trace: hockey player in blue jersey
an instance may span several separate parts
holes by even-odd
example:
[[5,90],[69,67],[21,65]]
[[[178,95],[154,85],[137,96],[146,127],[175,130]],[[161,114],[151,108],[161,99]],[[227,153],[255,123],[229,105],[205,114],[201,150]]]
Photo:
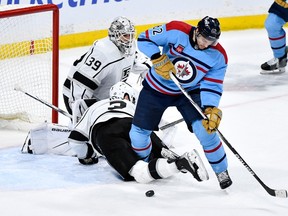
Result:
[[[147,161],[151,151],[151,144],[150,135],[153,130],[157,130],[161,118],[164,112],[168,107],[175,106],[183,117],[189,130],[195,134],[203,147],[205,155],[216,175],[222,190],[230,186],[232,182],[227,170],[228,165],[225,151],[219,136],[215,132],[219,125],[222,115],[222,111],[218,108],[223,89],[223,82],[227,67],[227,56],[225,50],[218,42],[219,37],[221,33],[218,19],[207,16],[198,22],[198,26],[193,26],[181,21],[173,21],[147,30],[139,35],[138,40],[138,48],[151,59],[153,66],[147,74],[143,82],[143,87],[140,93],[135,114],[130,132],[130,136],[133,149],[142,160]],[[201,116],[171,79],[169,74],[170,70],[174,73],[181,84],[197,104],[201,107],[209,120],[203,120]],[[188,65],[185,63],[189,61]]]
[[265,27],[267,31],[270,45],[271,49],[273,53],[273,58],[268,61],[263,63],[261,66],[262,71],[259,73],[264,74],[275,74],[284,73],[287,65],[287,58],[286,37],[286,33],[283,27],[288,21],[288,5],[287,1],[283,0],[275,0],[269,9],[269,14],[265,21]]

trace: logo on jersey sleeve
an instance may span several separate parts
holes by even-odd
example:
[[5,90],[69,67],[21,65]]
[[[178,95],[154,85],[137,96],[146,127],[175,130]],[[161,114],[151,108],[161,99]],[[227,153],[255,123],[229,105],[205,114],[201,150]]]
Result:
[[[174,64],[176,71],[176,76],[178,80],[182,83],[189,83],[193,81],[197,75],[197,70],[195,66],[192,62],[185,58],[179,57],[181,58],[176,58],[171,62]],[[188,65],[187,63],[188,61]]]
[[127,81],[129,75],[131,70],[131,66],[129,66],[127,67],[122,69],[122,77],[121,81],[125,81],[123,82]]
[[179,53],[182,53],[184,49],[184,46],[180,44],[174,49]]

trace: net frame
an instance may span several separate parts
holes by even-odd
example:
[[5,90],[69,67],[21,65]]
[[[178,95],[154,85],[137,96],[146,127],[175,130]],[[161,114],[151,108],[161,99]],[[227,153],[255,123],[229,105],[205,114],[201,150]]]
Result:
[[[52,88],[52,94],[51,92],[52,97],[51,101],[54,106],[58,107],[59,79],[59,9],[56,5],[52,4],[46,4],[44,5],[30,6],[26,6],[22,8],[11,9],[3,10],[5,11],[0,11],[0,19],[5,18],[19,16],[23,15],[34,14],[44,12],[52,12],[52,75],[51,73],[52,79],[52,85],[51,90]],[[54,123],[58,123],[58,112],[52,109],[51,120]],[[16,114],[16,118],[17,116],[19,114]]]

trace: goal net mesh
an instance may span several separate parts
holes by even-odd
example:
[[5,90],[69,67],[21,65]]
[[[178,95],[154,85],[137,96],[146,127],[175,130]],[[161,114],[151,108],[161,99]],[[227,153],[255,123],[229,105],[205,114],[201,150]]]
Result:
[[[0,84],[0,119],[5,126],[8,121],[16,121],[34,123],[39,123],[45,121],[52,121],[51,109],[20,91],[16,91],[14,87],[18,87],[52,104],[52,68],[52,63],[53,39],[52,35],[53,25],[52,18],[53,14],[52,11],[38,12],[34,14],[32,10],[30,14],[18,15],[16,16],[12,15],[4,18],[0,17],[1,34],[0,47],[0,69],[1,73]],[[8,11],[15,8],[12,6],[1,6],[0,11]]]

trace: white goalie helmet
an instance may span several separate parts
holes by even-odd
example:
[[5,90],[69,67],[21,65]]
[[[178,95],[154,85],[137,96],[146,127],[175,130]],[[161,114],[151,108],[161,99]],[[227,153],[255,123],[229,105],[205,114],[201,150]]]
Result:
[[136,97],[137,93],[135,89],[132,86],[125,82],[120,81],[120,82],[117,83],[113,85],[110,89],[110,100],[124,99],[126,95],[127,97],[128,95],[130,101],[134,104],[136,103]]
[[111,24],[108,30],[108,34],[111,41],[118,47],[120,51],[126,55],[132,55],[133,53],[133,43],[135,43],[135,28],[133,23],[128,19],[125,17],[121,16],[116,18],[115,18]]

